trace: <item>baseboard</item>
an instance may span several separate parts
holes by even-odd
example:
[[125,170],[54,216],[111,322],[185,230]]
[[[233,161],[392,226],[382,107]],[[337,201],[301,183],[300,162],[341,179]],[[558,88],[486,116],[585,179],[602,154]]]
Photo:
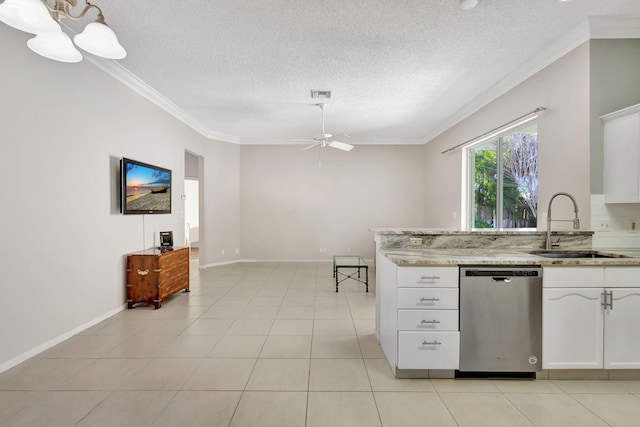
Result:
[[[208,264],[199,266],[199,269],[203,270],[209,268],[240,263],[255,263],[259,262],[264,263],[294,263],[317,262],[321,262],[332,263],[334,260],[325,258],[323,259],[258,259],[241,259]],[[365,262],[369,263],[369,265],[374,265],[374,259],[366,259]]]
[[257,262],[254,260],[247,260],[239,259],[237,260],[233,260],[220,262],[216,263],[212,263],[204,265],[200,265],[198,268],[202,270],[214,267],[229,265],[240,263],[251,262]]
[[123,305],[100,316],[74,329],[56,337],[34,348],[11,359],[1,364],[0,365],[0,373],[1,373],[45,351],[58,344],[83,331],[124,310],[128,306],[124,303]]

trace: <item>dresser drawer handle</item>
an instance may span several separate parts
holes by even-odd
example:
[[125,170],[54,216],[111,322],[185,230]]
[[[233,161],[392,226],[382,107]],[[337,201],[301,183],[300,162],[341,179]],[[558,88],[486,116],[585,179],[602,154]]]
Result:
[[435,298],[420,298],[420,301],[423,302],[434,302],[441,301],[439,300],[441,299],[433,297]]
[[441,278],[437,276],[423,276],[422,275],[421,280],[440,280]]
[[149,273],[149,269],[143,270],[138,269],[137,272],[138,275],[143,276],[148,275]]
[[167,272],[166,274],[165,272],[165,277],[170,277],[171,273],[172,272]]
[[171,290],[171,286],[167,286],[166,289],[166,291],[170,291]]
[[423,320],[419,323],[424,324],[439,324],[442,322],[435,320],[430,321],[424,320]]
[[435,340],[431,342],[424,341],[423,340],[422,345],[442,345],[442,343],[437,341],[438,340]]

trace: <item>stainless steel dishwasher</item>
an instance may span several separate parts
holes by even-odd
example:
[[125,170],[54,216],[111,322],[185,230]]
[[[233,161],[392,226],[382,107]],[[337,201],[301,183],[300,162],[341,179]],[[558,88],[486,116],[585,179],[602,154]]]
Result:
[[460,268],[460,358],[459,373],[534,373],[541,370],[542,336],[542,269],[538,266],[465,266]]

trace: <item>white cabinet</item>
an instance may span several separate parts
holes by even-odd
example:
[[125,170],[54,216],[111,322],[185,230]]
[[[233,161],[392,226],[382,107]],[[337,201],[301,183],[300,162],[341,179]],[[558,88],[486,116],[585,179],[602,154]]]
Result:
[[640,203],[640,104],[602,116],[601,119],[604,123],[604,187],[605,203]]
[[381,346],[392,369],[417,370],[453,370],[459,367],[459,326],[458,267],[398,267],[385,256],[378,256],[377,273],[379,280],[376,291],[378,307],[377,318]]
[[[602,290],[595,288],[543,288],[543,369],[567,369],[571,368],[588,369],[603,368],[603,311],[600,304]],[[546,270],[542,276],[546,281]]]
[[[404,287],[397,287],[398,327],[398,355],[397,368],[402,369],[433,369],[444,370],[457,369],[459,365],[459,330],[458,326],[459,312],[459,290],[457,282],[449,282],[448,287],[427,288],[423,287],[412,288]],[[456,279],[458,275],[458,269],[449,267],[447,274],[455,273]],[[414,269],[410,267],[398,267],[398,274],[399,279],[403,270]]]
[[640,320],[640,269],[636,267],[548,267],[544,269],[543,296],[543,369],[611,369],[640,368],[640,335],[636,330]]
[[640,288],[619,288],[615,289],[609,288],[611,295],[611,308],[605,312],[604,321],[605,326],[604,337],[604,368],[621,369],[627,368],[640,369],[640,334],[637,329],[640,324]]

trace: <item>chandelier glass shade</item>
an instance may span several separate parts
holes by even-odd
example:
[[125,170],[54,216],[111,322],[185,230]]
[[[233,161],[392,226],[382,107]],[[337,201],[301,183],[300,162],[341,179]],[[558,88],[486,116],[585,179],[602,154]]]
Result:
[[47,58],[63,62],[78,62],[82,60],[82,55],[76,48],[68,35],[63,32],[59,22],[64,18],[78,20],[84,17],[90,9],[96,9],[98,13],[97,19],[87,25],[83,31],[74,37],[75,45],[88,52],[97,56],[109,59],[121,59],[126,57],[126,51],[120,44],[116,35],[106,24],[101,9],[85,0],[85,8],[77,15],[71,15],[71,9],[77,5],[77,0],[5,0],[0,6],[0,21],[18,30],[37,35],[27,42],[28,47],[33,51]]

